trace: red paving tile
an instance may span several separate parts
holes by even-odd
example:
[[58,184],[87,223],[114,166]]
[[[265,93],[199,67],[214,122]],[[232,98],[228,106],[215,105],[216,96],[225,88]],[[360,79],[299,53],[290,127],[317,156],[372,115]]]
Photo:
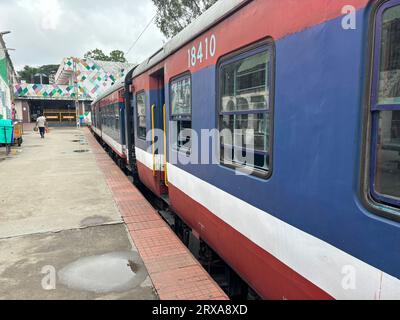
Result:
[[85,129],[85,134],[96,160],[98,166],[102,171],[123,219],[138,250],[147,268],[155,288],[161,300],[227,300],[228,298],[223,291],[207,273],[174,233],[162,219],[156,211],[109,157],[95,139],[88,129]]
[[165,226],[165,225],[164,221],[160,220],[153,220],[155,221],[150,221],[139,223],[132,223],[128,224],[128,229],[131,231],[135,231],[149,229],[160,228]]

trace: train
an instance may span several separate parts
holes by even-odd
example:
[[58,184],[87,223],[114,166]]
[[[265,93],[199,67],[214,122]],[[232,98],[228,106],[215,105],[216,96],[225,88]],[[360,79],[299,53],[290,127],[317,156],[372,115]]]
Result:
[[105,145],[121,167],[165,203],[190,230],[190,240],[206,244],[262,299],[285,300],[400,299],[400,0],[394,0],[220,0],[153,55],[130,71],[126,78],[96,99],[92,105],[92,132]]

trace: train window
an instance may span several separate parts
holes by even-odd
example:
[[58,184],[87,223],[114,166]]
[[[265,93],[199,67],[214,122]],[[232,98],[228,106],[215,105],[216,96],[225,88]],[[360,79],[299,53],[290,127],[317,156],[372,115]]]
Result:
[[146,125],[146,111],[145,98],[145,94],[146,93],[142,92],[138,94],[137,94],[136,98],[137,114],[138,137],[142,139],[146,139],[147,130]]
[[271,162],[272,111],[270,98],[272,71],[272,46],[263,46],[247,52],[239,54],[234,57],[222,62],[219,67],[219,127],[221,131],[221,163],[228,166],[249,168],[253,174],[260,175],[264,177],[270,174]]
[[374,65],[374,79],[372,105],[372,117],[373,121],[372,128],[372,156],[371,175],[372,179],[371,190],[372,196],[379,202],[399,207],[400,205],[400,5],[399,1],[388,1],[378,10],[377,25],[376,50],[378,58]]
[[171,107],[171,117],[172,123],[176,126],[175,129],[176,134],[174,146],[177,151],[190,152],[191,145],[191,140],[192,118],[191,114],[192,110],[191,91],[191,79],[190,75],[185,75],[171,81],[170,89]]
[[115,129],[117,130],[121,129],[118,127],[120,127],[119,125],[120,119],[120,109],[119,104],[116,104],[114,107],[114,111],[115,125]]
[[110,130],[108,129],[112,128],[112,119],[111,110],[110,106],[107,106],[107,122],[108,132],[110,135]]

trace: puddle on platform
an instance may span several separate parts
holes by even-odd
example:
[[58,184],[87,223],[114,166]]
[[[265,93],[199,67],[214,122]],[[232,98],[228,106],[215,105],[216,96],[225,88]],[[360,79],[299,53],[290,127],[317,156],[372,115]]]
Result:
[[58,272],[59,282],[71,289],[99,293],[126,292],[139,286],[146,280],[147,272],[137,252],[119,252],[84,258],[80,259],[64,268]]
[[75,153],[86,153],[90,152],[90,150],[74,150]]
[[91,150],[81,149],[83,150],[77,150],[67,151],[69,152],[63,151],[59,153],[65,155],[70,154],[76,153],[80,154],[87,153],[91,153]]
[[80,139],[82,140],[70,140],[75,143],[79,143],[81,145],[88,145],[87,141],[84,139]]

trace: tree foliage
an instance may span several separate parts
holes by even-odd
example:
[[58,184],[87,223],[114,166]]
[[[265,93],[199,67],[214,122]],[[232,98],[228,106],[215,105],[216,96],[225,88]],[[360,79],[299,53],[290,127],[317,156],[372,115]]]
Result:
[[[59,68],[59,65],[45,65],[38,67],[34,67],[26,65],[23,69],[18,72],[20,80],[24,81],[28,83],[33,83],[33,78],[35,74],[44,74],[50,77],[56,74]],[[117,50],[110,52],[110,55],[106,55],[103,51],[99,49],[95,49],[86,53],[84,56],[86,58],[91,58],[95,60],[104,61],[120,62],[124,63],[127,62],[123,51]]]
[[50,77],[51,76],[56,74],[59,68],[59,65],[45,65],[38,67],[34,67],[26,65],[22,70],[18,72],[19,75],[21,80],[28,82],[26,83],[31,83],[33,82],[33,78],[35,74],[44,74]]
[[106,55],[101,49],[96,48],[96,49],[87,52],[84,56],[85,59],[89,58],[94,60],[101,61],[105,61],[120,62],[124,63],[127,62],[123,51],[118,50],[114,50],[110,52],[110,55]]
[[125,57],[124,52],[123,52],[119,50],[115,50],[110,52],[110,57],[111,61],[118,62],[123,62],[123,63],[127,62],[126,58]]
[[152,0],[157,8],[156,24],[163,34],[168,38],[175,36],[196,18],[218,1],[219,0]]
[[105,61],[109,61],[110,58],[105,54],[104,53],[102,50],[98,49],[93,49],[95,50],[88,51],[84,56],[85,59],[89,58],[94,60]]

